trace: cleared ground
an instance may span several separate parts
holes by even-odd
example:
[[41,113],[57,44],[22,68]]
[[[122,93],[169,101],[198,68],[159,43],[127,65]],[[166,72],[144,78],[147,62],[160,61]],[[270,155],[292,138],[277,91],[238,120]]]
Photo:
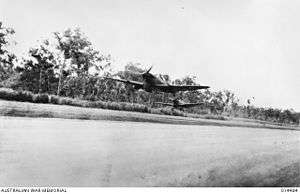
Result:
[[102,121],[48,118],[0,117],[0,186],[300,186],[300,131],[294,130],[279,130],[273,129],[237,127],[159,124],[139,122]]

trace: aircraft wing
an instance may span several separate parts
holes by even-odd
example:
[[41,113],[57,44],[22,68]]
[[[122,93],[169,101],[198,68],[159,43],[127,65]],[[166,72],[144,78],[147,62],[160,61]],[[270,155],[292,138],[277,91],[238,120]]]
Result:
[[179,86],[175,85],[156,85],[155,87],[160,90],[163,91],[168,92],[172,92],[185,91],[196,90],[201,89],[205,89],[209,88],[209,86],[193,85],[177,85]]
[[181,104],[178,106],[185,108],[194,107],[195,106],[202,105],[205,103],[189,103],[185,104]]
[[172,106],[174,105],[169,103],[155,102],[155,104],[158,104],[168,106]]
[[130,84],[135,86],[139,88],[142,88],[143,87],[143,83],[141,82],[134,81],[122,79],[107,77],[105,77],[105,78],[113,80],[120,82],[122,82],[126,84]]

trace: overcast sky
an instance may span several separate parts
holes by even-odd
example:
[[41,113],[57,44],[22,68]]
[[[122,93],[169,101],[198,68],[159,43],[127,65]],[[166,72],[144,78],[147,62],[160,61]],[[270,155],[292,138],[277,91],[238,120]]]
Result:
[[200,84],[206,84],[211,86],[212,90],[228,89],[233,91],[241,97],[243,104],[246,98],[255,97],[254,104],[260,106],[270,106],[278,108],[292,108],[300,112],[300,56],[297,55],[300,50],[300,0],[294,0],[154,0],[43,0],[0,0],[0,21],[3,21],[5,26],[13,27],[16,31],[15,39],[18,44],[12,49],[20,55],[30,47],[36,45],[36,41],[49,37],[51,32],[64,30],[70,27],[80,27],[97,49],[107,54],[111,54],[116,61],[115,67],[120,69],[129,61],[145,63],[145,68],[154,65],[153,73],[168,73],[172,79],[181,78],[187,75],[196,75]]

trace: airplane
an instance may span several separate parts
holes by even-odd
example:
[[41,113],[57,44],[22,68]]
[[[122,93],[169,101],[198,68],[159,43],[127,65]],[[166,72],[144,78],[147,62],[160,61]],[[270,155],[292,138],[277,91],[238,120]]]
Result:
[[142,73],[134,73],[139,75],[143,77],[143,82],[134,81],[130,80],[107,77],[106,78],[127,84],[129,84],[133,85],[136,90],[142,89],[148,92],[157,91],[165,92],[168,93],[172,93],[175,95],[176,92],[181,91],[188,91],[192,90],[205,89],[209,88],[209,86],[193,85],[172,85],[168,83],[161,78],[156,77],[152,74],[150,72],[152,68],[151,66],[148,70]]
[[168,98],[173,101],[171,102],[173,103],[165,103],[159,102],[155,102],[155,104],[158,104],[168,106],[172,106],[174,108],[180,108],[178,109],[186,108],[190,108],[196,106],[206,104],[204,103],[185,103],[181,100],[180,100],[177,98],[171,99],[173,98]]

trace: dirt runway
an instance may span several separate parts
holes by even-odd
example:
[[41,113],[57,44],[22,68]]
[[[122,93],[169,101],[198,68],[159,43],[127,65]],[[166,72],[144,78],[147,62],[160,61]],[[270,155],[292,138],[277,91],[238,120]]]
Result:
[[258,128],[185,125],[160,124],[141,122],[74,120],[49,118],[0,117],[0,186],[300,186],[300,131],[294,130],[282,130]]

